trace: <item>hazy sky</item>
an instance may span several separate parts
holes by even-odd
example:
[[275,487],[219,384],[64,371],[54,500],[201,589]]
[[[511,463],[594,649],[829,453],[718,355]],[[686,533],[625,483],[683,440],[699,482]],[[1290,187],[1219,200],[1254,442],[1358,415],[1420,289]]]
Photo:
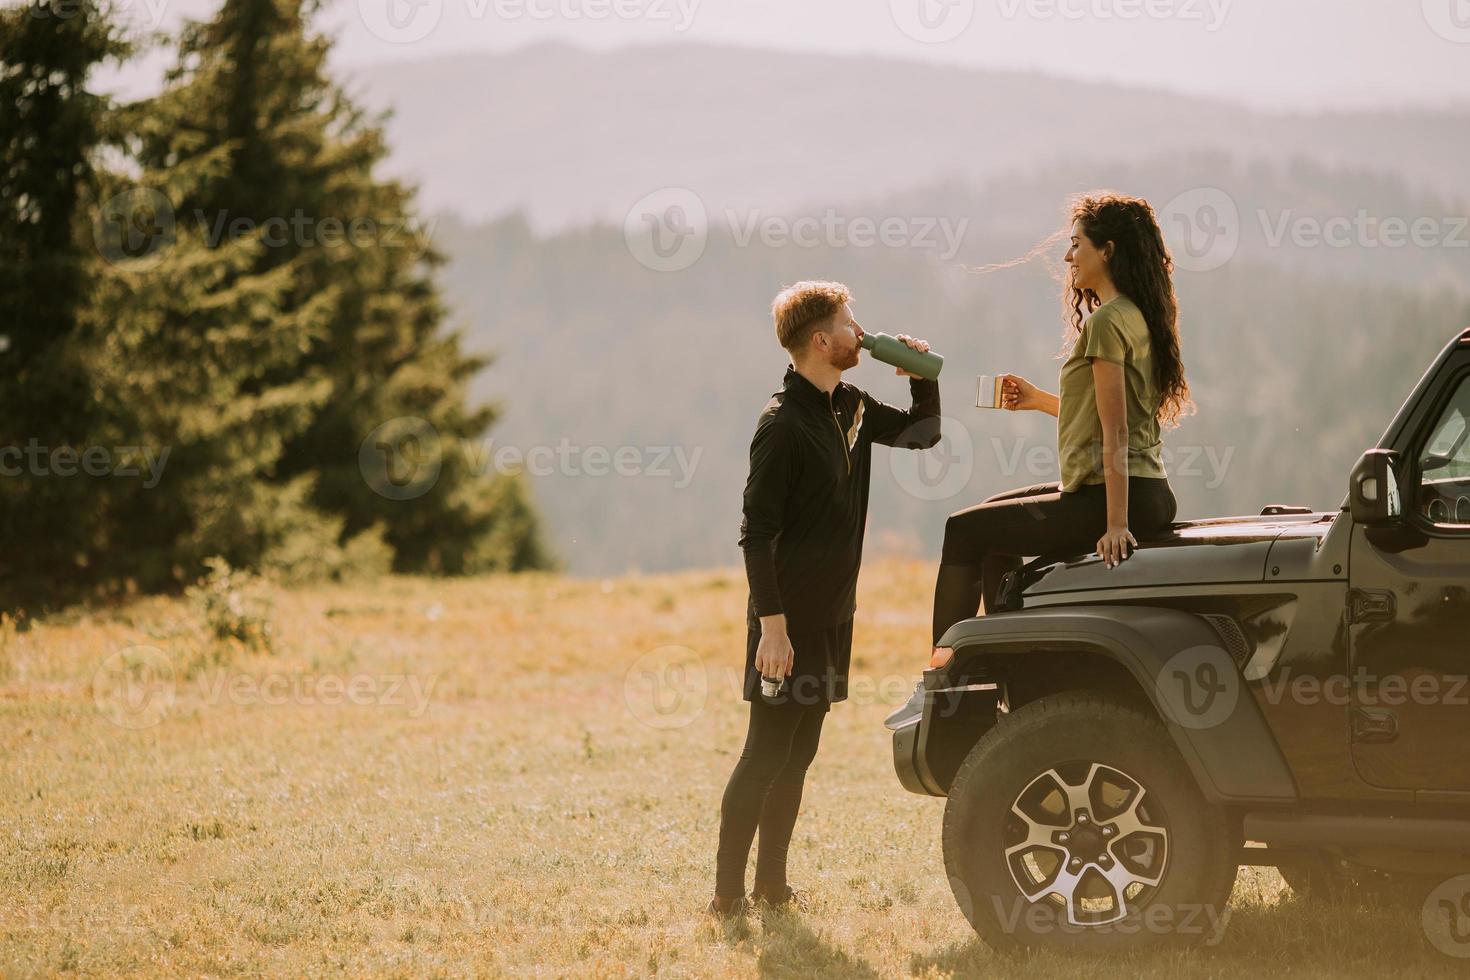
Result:
[[[553,38],[595,48],[638,42],[706,41],[756,46],[889,55],[991,68],[1038,70],[1080,80],[1106,80],[1211,95],[1266,108],[1328,108],[1470,101],[1470,0],[328,0],[320,24],[339,38],[335,62],[342,67],[476,50],[501,51]],[[173,26],[181,17],[207,15],[220,0],[120,0],[139,24]],[[153,86],[161,59],[156,57],[107,81],[107,87],[136,94]]]

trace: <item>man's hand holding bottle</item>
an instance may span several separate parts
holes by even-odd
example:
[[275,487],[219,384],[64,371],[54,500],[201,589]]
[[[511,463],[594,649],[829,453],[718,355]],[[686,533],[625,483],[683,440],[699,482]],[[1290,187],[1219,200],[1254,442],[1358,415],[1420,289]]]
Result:
[[794,651],[787,632],[785,614],[761,617],[761,634],[755,659],[755,667],[762,678],[784,679],[792,674],[794,663]]

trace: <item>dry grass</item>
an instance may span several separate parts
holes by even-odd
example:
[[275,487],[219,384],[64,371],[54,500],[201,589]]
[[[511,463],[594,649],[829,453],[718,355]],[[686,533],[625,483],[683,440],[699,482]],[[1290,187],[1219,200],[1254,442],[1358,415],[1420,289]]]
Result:
[[[711,888],[719,796],[743,736],[744,708],[732,686],[743,649],[744,584],[737,571],[592,582],[534,576],[451,582],[405,579],[275,594],[276,652],[257,654],[208,637],[187,600],[157,600],[0,631],[0,969],[9,974],[433,974],[887,976],[1082,974],[1099,965],[1053,958],[998,959],[977,943],[956,910],[942,872],[938,833],[943,802],[909,795],[896,784],[881,720],[923,654],[930,566],[890,560],[865,570],[854,660],[870,686],[833,713],[814,769],[792,853],[793,881],[811,895],[811,908],[721,928],[699,914]],[[1227,938],[1212,950],[1138,957],[1102,968],[1146,976],[1455,974],[1457,965],[1427,947],[1415,911],[1318,913],[1284,897],[1275,874],[1242,875]],[[119,701],[151,675],[172,701]],[[334,678],[363,703],[335,703]]]

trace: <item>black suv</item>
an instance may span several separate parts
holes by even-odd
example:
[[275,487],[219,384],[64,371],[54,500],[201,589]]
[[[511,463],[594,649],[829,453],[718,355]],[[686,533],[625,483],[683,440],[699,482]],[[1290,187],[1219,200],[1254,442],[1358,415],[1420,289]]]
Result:
[[1470,329],[1444,348],[1374,448],[1364,454],[1351,475],[1347,500],[1337,513],[1271,505],[1259,515],[1181,522],[1110,571],[1097,556],[1041,556],[1005,579],[997,613],[957,623],[940,641],[954,652],[948,666],[924,672],[924,712],[892,733],[898,779],[912,792],[946,797],[942,847],[952,890],[973,927],[990,945],[1103,948],[1209,935],[1241,865],[1277,866],[1293,889],[1311,894],[1420,891],[1470,869],[1470,424]]

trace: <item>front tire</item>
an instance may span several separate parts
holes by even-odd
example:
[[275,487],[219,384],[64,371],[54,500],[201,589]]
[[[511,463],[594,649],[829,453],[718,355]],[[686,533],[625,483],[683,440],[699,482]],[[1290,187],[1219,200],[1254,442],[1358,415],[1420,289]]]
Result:
[[1093,693],[1071,692],[1043,697],[1004,716],[974,747],[956,775],[945,810],[943,848],[950,883],[964,914],[981,938],[994,949],[1021,947],[1100,951],[1218,938],[1236,871],[1236,846],[1223,810],[1206,802],[1160,720],[1138,708]]

